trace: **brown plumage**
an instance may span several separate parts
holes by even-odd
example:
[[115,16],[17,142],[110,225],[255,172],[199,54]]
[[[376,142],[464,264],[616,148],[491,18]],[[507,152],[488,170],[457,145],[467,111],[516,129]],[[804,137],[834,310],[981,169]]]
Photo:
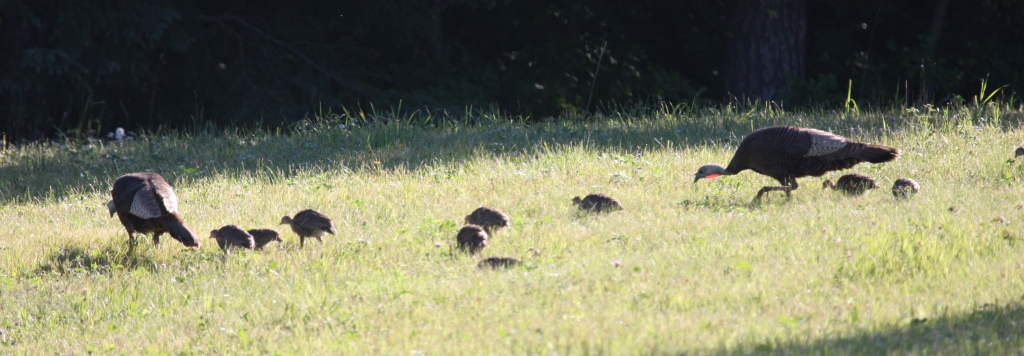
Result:
[[186,246],[198,248],[201,244],[200,240],[194,231],[183,222],[182,217],[178,209],[178,200],[171,185],[159,174],[148,172],[141,172],[123,175],[114,182],[111,192],[112,198],[107,204],[111,217],[116,213],[129,235],[130,243],[134,247],[136,232],[144,234],[153,233],[152,239],[154,244],[159,244],[159,237],[166,232]]
[[487,246],[488,234],[482,227],[475,225],[468,225],[461,228],[457,234],[457,245],[459,249],[469,253],[470,254],[475,254],[483,249]]
[[875,180],[869,177],[858,174],[852,173],[841,176],[834,184],[831,180],[825,180],[823,183],[823,189],[831,188],[834,190],[838,190],[851,195],[857,195],[865,193],[867,190],[874,189],[878,187]]
[[210,237],[216,239],[219,247],[227,253],[229,249],[235,248],[252,249],[255,247],[255,242],[253,236],[246,231],[234,225],[225,225],[219,229],[211,230]]
[[477,267],[481,269],[488,268],[494,269],[505,268],[513,268],[521,264],[522,262],[520,259],[508,257],[490,257],[479,262]]
[[322,236],[328,233],[334,235],[336,231],[332,221],[328,217],[321,213],[311,209],[307,209],[295,214],[294,218],[286,216],[282,217],[280,224],[288,224],[291,228],[300,238],[300,248],[304,246],[304,241],[306,237],[310,237],[315,238],[322,243]]
[[779,182],[782,186],[765,186],[757,194],[758,201],[764,193],[772,191],[783,191],[789,196],[791,191],[799,188],[796,178],[808,176],[820,176],[828,172],[850,168],[862,162],[881,163],[895,160],[901,154],[898,149],[880,145],[851,141],[843,137],[820,130],[787,126],[776,126],[756,130],[743,139],[727,167],[711,164],[700,167],[695,176],[694,183],[703,178],[714,178],[724,175],[733,175],[748,169],[773,178]]
[[920,186],[917,182],[909,178],[901,178],[896,180],[892,188],[892,192],[895,198],[906,198],[919,192]]
[[486,230],[489,235],[504,227],[508,227],[510,219],[507,215],[497,209],[486,207],[479,207],[470,214],[465,217],[465,223],[468,224],[480,226]]
[[604,194],[598,194],[590,194],[581,199],[579,196],[573,198],[573,204],[579,206],[580,209],[585,211],[598,213],[615,211],[623,209],[619,201]]
[[247,231],[253,238],[255,243],[255,249],[260,250],[266,245],[270,243],[275,241],[279,242],[283,242],[278,232],[270,229],[251,229]]

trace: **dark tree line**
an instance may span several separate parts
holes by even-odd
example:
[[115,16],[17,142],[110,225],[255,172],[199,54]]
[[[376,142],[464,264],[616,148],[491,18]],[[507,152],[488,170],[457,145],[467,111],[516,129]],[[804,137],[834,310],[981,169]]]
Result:
[[804,78],[804,66],[806,23],[806,5],[804,0],[748,0],[739,2],[734,11],[731,38],[726,58],[726,92],[737,97],[748,97],[766,100],[780,100],[791,93],[789,81]]
[[282,126],[312,114],[340,108],[434,110],[456,113],[469,107],[495,107],[536,118],[566,110],[591,110],[610,103],[720,101],[753,98],[773,101],[785,106],[842,104],[851,80],[853,97],[862,105],[878,105],[958,102],[977,94],[982,77],[1011,96],[1024,82],[1024,2],[1017,0],[867,0],[845,1],[807,0],[638,0],[629,2],[600,0],[301,0],[288,2],[260,0],[199,1],[193,0],[0,0],[0,130],[8,139],[99,135],[118,125],[135,130],[205,125]]

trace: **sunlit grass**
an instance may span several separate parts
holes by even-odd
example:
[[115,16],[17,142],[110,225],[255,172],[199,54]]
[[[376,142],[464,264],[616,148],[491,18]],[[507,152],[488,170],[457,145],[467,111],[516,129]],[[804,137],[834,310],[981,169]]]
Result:
[[[1024,348],[1021,300],[1024,290],[1022,164],[1008,159],[1024,136],[1021,109],[990,105],[976,108],[865,111],[854,116],[824,110],[792,113],[766,109],[664,107],[622,112],[588,121],[567,120],[527,125],[498,115],[480,115],[473,125],[451,124],[429,127],[395,118],[385,125],[327,119],[313,122],[291,135],[256,132],[151,135],[132,142],[55,142],[18,147],[0,154],[0,301],[0,351],[19,353],[102,352],[423,354],[647,354],[762,352],[795,353],[876,353],[881,352],[1014,353]],[[787,124],[824,128],[853,138],[899,147],[904,153],[895,163],[859,166],[852,170],[878,179],[883,188],[855,198],[820,189],[819,178],[805,178],[789,202],[776,193],[763,204],[750,204],[760,186],[775,183],[753,172],[693,184],[693,172],[704,163],[727,164],[737,143],[752,127]],[[124,228],[105,211],[111,182],[122,173],[146,170],[158,171],[176,186],[186,222],[202,235],[225,224],[279,230],[286,242],[259,253],[238,253],[225,257],[208,238],[200,251],[189,251],[170,238],[156,248],[145,238],[134,254],[128,254]],[[512,227],[494,235],[480,257],[470,257],[450,252],[463,217],[481,204],[499,208],[513,217]],[[314,208],[334,218],[339,233],[298,249],[298,237],[277,221],[304,208]],[[627,210],[593,217],[574,210],[571,197],[598,191],[619,199]],[[910,177],[922,184],[922,192],[911,200],[895,200],[887,189],[898,177]],[[476,262],[491,255],[523,258],[525,266],[511,270],[479,271]]]

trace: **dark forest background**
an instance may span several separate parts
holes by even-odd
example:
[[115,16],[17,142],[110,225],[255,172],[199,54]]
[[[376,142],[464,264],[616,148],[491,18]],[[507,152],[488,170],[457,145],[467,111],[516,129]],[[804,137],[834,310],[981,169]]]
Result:
[[596,0],[305,0],[289,1],[251,0],[200,1],[184,0],[0,0],[0,130],[7,140],[100,135],[119,125],[132,130],[218,125],[280,127],[319,113],[349,109],[419,110],[456,115],[468,108],[494,108],[535,119],[565,111],[594,111],[603,106],[665,101],[709,103],[751,99],[769,100],[788,108],[810,105],[844,105],[848,94],[861,106],[958,103],[977,95],[983,78],[1010,101],[1024,83],[1024,0],[766,0],[618,1]]

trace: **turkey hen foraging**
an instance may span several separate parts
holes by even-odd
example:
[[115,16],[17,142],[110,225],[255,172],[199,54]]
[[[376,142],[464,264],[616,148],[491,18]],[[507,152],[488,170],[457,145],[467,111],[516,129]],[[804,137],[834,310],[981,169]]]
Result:
[[788,198],[792,190],[798,189],[797,178],[809,176],[820,176],[828,172],[847,169],[863,162],[876,163],[888,162],[897,158],[900,152],[897,148],[853,141],[831,133],[815,129],[786,126],[776,126],[756,130],[743,139],[727,167],[711,164],[700,167],[695,175],[694,183],[703,178],[710,179],[725,175],[733,175],[748,169],[773,178],[779,182],[782,186],[765,186],[758,193],[754,201],[759,201],[765,193],[773,191],[784,191]]
[[116,213],[129,235],[130,246],[135,246],[135,233],[153,233],[152,239],[154,244],[159,244],[159,237],[166,232],[186,246],[197,248],[201,245],[200,240],[194,231],[183,222],[182,217],[178,209],[178,199],[171,186],[163,177],[158,174],[149,172],[140,172],[123,175],[116,180],[111,191],[112,199],[107,204],[111,217]]

